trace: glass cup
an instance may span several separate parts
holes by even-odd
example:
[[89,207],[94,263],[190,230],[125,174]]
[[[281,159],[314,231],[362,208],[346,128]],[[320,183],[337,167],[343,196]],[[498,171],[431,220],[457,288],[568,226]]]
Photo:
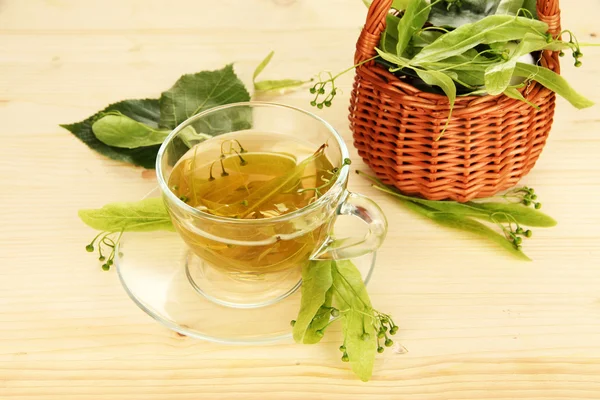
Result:
[[[195,145],[205,146],[214,141],[222,141],[234,133],[237,139],[257,132],[275,143],[279,134],[299,138],[315,149],[327,142],[326,155],[334,166],[341,166],[349,157],[348,150],[342,138],[330,124],[314,114],[286,105],[258,102],[250,102],[219,106],[193,116],[182,123],[166,138],[158,152],[156,170],[161,193],[176,230],[191,249],[184,260],[188,280],[197,292],[216,303],[237,308],[254,308],[272,304],[292,294],[300,285],[302,267],[313,260],[344,260],[363,256],[376,251],[384,240],[387,229],[387,221],[381,209],[369,198],[346,190],[350,167],[344,165],[328,191],[315,201],[301,209],[277,217],[258,219],[237,219],[212,215],[194,208],[178,198],[169,188],[169,178],[177,162]],[[362,222],[365,229],[352,229],[339,238],[333,235],[334,227],[340,216],[351,216]]]

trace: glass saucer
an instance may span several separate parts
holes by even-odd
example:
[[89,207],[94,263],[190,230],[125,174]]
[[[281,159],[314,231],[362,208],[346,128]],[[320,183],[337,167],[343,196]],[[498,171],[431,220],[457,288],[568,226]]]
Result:
[[[242,308],[215,302],[198,290],[198,277],[190,277],[189,265],[203,262],[191,252],[176,232],[155,232],[137,233],[127,232],[122,235],[115,263],[121,283],[132,300],[145,312],[168,328],[184,335],[213,342],[239,344],[262,343],[291,338],[290,321],[296,318],[300,305],[300,281],[294,287],[294,291],[283,296],[276,301],[260,307]],[[365,283],[369,281],[376,257],[375,253],[352,260],[363,275]],[[158,197],[161,193],[156,189],[145,197]]]

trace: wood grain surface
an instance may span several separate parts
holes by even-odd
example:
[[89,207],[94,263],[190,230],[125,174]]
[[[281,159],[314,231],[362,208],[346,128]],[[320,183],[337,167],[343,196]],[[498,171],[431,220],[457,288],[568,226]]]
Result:
[[[561,100],[551,138],[535,170],[522,182],[537,189],[546,211],[560,222],[556,229],[537,229],[524,248],[534,263],[516,262],[483,242],[442,229],[416,217],[354,176],[350,188],[375,198],[388,215],[390,229],[369,288],[375,307],[392,313],[401,327],[396,348],[378,357],[372,382],[361,383],[339,359],[339,336],[334,332],[319,346],[300,346],[289,341],[257,346],[223,346],[179,336],[154,321],[129,300],[113,271],[104,273],[83,247],[94,234],[77,219],[77,209],[101,206],[109,201],[138,199],[156,185],[151,173],[99,157],[57,124],[81,120],[109,103],[126,98],[155,97],[184,73],[217,68],[234,61],[238,73],[249,85],[254,67],[272,48],[277,54],[267,73],[271,78],[308,77],[323,69],[340,70],[352,64],[355,41],[367,13],[360,0],[103,0],[0,0],[0,399],[164,400],[203,399],[527,399],[600,399],[600,120],[597,107],[578,112]],[[574,30],[582,42],[598,43],[599,0],[563,1],[563,26]],[[600,102],[600,49],[585,48],[584,68],[576,69],[566,61],[563,74],[582,92]],[[318,113],[339,129],[351,146],[346,113],[352,75],[340,79],[342,92],[332,108]],[[309,93],[301,91],[273,100],[308,108]]]

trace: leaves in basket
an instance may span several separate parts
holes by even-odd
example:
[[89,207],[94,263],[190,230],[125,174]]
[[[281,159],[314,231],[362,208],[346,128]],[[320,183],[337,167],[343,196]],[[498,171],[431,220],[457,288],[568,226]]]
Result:
[[418,54],[414,58],[410,63],[414,65],[419,65],[423,63],[439,61],[462,53],[481,44],[487,44],[521,39],[528,33],[536,33],[543,34],[547,31],[548,27],[546,23],[522,17],[517,17],[505,15],[492,15],[472,24],[464,25],[455,30],[443,35],[430,45],[426,47]]

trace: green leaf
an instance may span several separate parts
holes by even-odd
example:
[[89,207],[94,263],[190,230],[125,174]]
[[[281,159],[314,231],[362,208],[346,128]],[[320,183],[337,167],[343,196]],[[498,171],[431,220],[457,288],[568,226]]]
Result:
[[92,130],[98,139],[107,145],[122,148],[134,148],[157,145],[161,144],[171,131],[169,130],[157,130],[126,116],[119,112],[115,111],[102,116],[92,124]]
[[248,205],[243,207],[242,213],[238,215],[241,218],[246,218],[250,215],[261,205],[268,201],[274,196],[283,192],[296,185],[298,181],[302,176],[306,167],[317,160],[322,157],[326,157],[323,146],[312,155],[301,162],[292,169],[284,174],[265,182],[262,186],[254,191],[246,198]]
[[486,91],[490,95],[498,95],[504,92],[510,84],[516,65],[516,59],[512,59],[505,62],[496,64],[489,67],[486,71],[484,77]]
[[92,228],[100,231],[113,232],[121,231],[138,232],[144,232],[162,230],[173,231],[174,229],[168,212],[162,198],[150,198],[135,202],[118,202],[108,204],[99,209],[83,209],[78,212],[80,219],[86,224]]
[[158,129],[158,123],[160,116],[159,105],[159,101],[155,99],[143,99],[139,100],[126,100],[116,103],[110,105],[101,111],[91,116],[80,122],[71,124],[64,124],[60,126],[68,130],[89,147],[99,153],[114,160],[125,162],[151,169],[155,168],[156,156],[160,145],[131,149],[121,148],[107,145],[99,140],[95,135],[92,129],[93,124],[101,115],[113,112],[119,112],[128,117],[136,121],[144,124],[154,129]]
[[282,90],[295,88],[303,85],[309,81],[296,80],[294,79],[269,80],[265,80],[257,82],[256,79],[262,72],[269,63],[274,55],[274,51],[271,51],[263,61],[259,64],[254,72],[253,77],[254,90],[259,91],[265,91]]
[[438,201],[430,200],[404,195],[400,193],[394,188],[388,187],[379,181],[368,175],[362,174],[372,181],[376,184],[375,188],[400,199],[404,201],[408,201],[422,205],[429,209],[445,213],[451,213],[463,216],[476,218],[492,222],[492,217],[498,222],[515,222],[532,227],[552,227],[556,225],[556,221],[549,216],[535,209],[518,204],[512,203],[488,202],[472,202],[461,203],[453,201]]
[[517,88],[513,87],[509,87],[502,93],[507,97],[521,101],[536,109],[536,110],[540,110],[541,108],[524,97],[523,95]]
[[413,35],[411,43],[412,46],[420,48],[424,48],[432,43],[445,33],[439,31],[427,30],[423,30]]
[[323,331],[329,323],[331,318],[331,310],[333,295],[333,289],[331,288],[326,292],[324,304],[319,309],[306,330],[303,340],[303,344],[315,344],[321,341],[323,335]]
[[[301,303],[299,313],[293,328],[293,337],[296,342],[303,343],[308,330],[311,323],[317,314],[321,307],[326,302],[327,294],[333,283],[332,276],[332,261],[311,261],[304,266],[302,270]],[[312,332],[306,340],[312,339]]]
[[498,233],[485,225],[470,218],[451,213],[437,211],[426,206],[410,201],[402,201],[402,204],[411,210],[428,218],[439,225],[453,229],[468,232],[474,235],[491,241],[507,251],[515,258],[526,261],[532,261],[521,251],[516,249],[512,243],[508,241],[506,237]]
[[423,81],[429,85],[433,86],[437,86],[441,88],[444,92],[448,99],[450,103],[450,108],[448,118],[445,127],[443,128],[442,135],[447,127],[451,118],[456,98],[456,86],[452,78],[446,73],[440,71],[430,70],[423,70],[417,69],[416,71],[418,75]]
[[256,68],[253,75],[253,81],[255,82],[257,78],[263,71],[270,62],[275,54],[274,51],[271,51]]
[[537,0],[524,0],[523,8],[527,10],[532,14],[533,18],[537,19],[538,18],[537,11]]
[[[376,333],[373,322],[373,312],[370,300],[360,272],[351,261],[332,261],[332,269],[334,293],[334,301],[342,312],[344,343],[353,372],[363,381],[367,381],[371,378],[376,354],[377,344]],[[364,332],[370,337],[365,341],[363,337]]]
[[533,20],[527,18],[504,15],[492,15],[472,24],[463,25],[455,30],[443,35],[437,40],[417,54],[411,62],[414,65],[420,65],[424,63],[437,61],[461,54],[478,45],[522,39],[526,33],[544,33],[548,30],[548,26],[544,22]]
[[267,91],[284,90],[291,89],[299,87],[310,81],[306,81],[291,79],[282,79],[280,80],[265,80],[254,83],[254,87],[256,91]]
[[563,42],[555,41],[548,43],[545,37],[538,34],[527,33],[513,51],[508,60],[492,65],[486,69],[485,76],[485,84],[487,92],[491,95],[497,95],[503,93],[509,86],[515,70],[516,64],[520,58],[533,52],[548,49],[548,50],[557,51],[569,49],[569,45]]
[[411,0],[409,3],[404,14],[397,24],[397,34],[396,55],[403,56],[405,52],[409,42],[414,34],[421,29],[428,19],[430,7],[425,0]]
[[[466,202],[466,206],[478,209],[488,213],[500,222],[508,222],[514,220],[519,223],[531,227],[545,227],[547,228],[556,226],[557,224],[556,220],[546,214],[534,209],[520,204],[512,203],[486,202]],[[507,218],[507,214],[513,218]]]
[[234,72],[233,65],[229,64],[222,69],[213,71],[204,71],[197,73],[184,75],[167,91],[162,93],[160,100],[160,126],[172,129],[193,115],[216,106],[239,102],[246,102],[250,100],[250,96],[243,83]]
[[384,51],[378,48],[376,48],[377,53],[385,60],[397,65],[401,68],[408,67],[408,64],[409,60]]
[[594,102],[586,98],[574,90],[563,77],[546,68],[539,66],[531,65],[523,63],[517,63],[515,70],[515,75],[527,78],[539,82],[540,84],[553,91],[567,100],[575,107],[579,109],[587,108],[593,106]]

